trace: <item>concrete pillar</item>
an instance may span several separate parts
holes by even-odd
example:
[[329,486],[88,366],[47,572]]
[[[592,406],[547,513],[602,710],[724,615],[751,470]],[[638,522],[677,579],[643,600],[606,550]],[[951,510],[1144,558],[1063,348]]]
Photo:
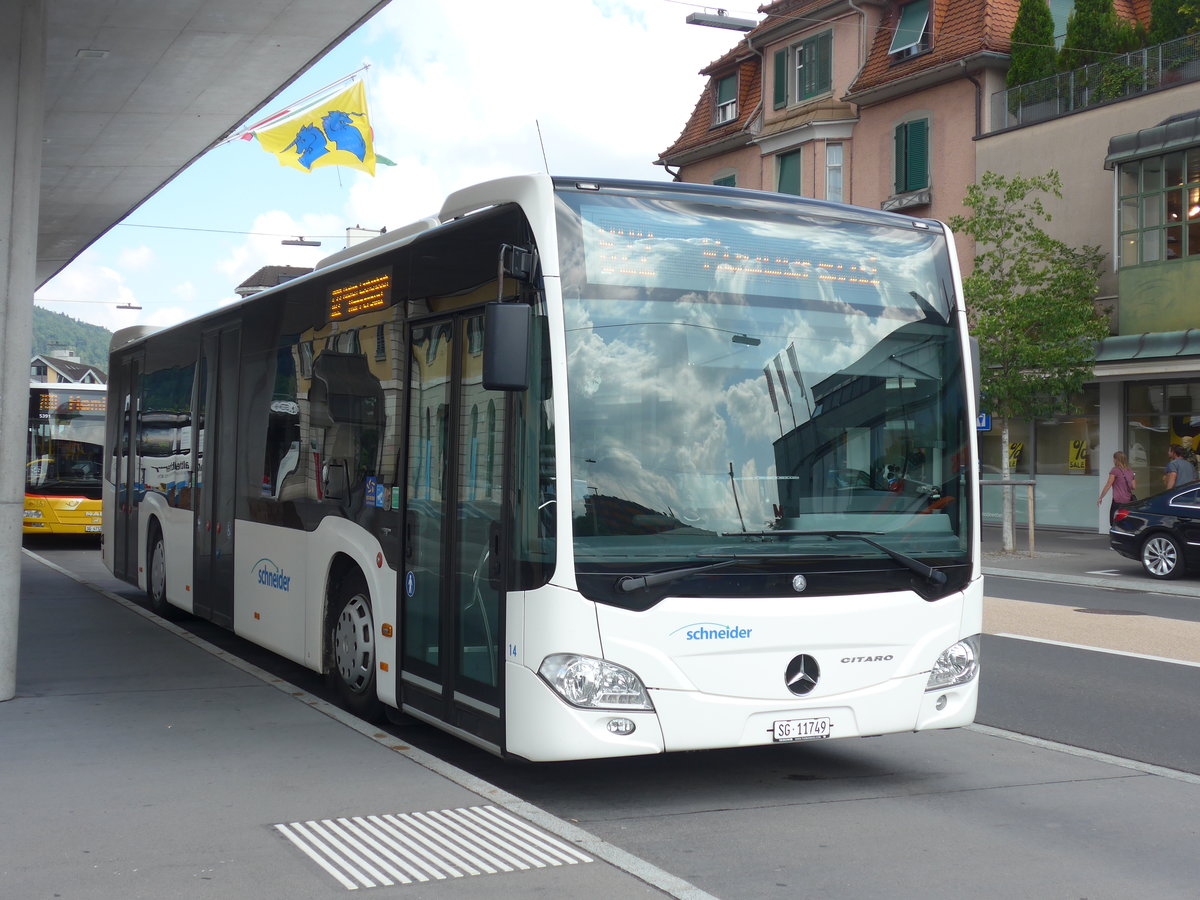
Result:
[[0,340],[4,341],[0,364],[0,702],[15,697],[20,588],[21,540],[32,330],[32,301],[35,285],[45,83],[46,21],[44,0],[4,0],[0,5],[0,293]]

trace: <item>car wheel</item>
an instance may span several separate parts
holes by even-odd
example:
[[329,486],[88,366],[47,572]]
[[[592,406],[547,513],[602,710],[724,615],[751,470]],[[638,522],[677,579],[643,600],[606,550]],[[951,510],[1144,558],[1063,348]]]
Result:
[[166,582],[165,545],[161,529],[158,525],[153,525],[151,532],[151,536],[148,548],[147,569],[147,586],[146,590],[151,610],[160,616],[167,617],[172,609],[166,598]]
[[330,607],[327,631],[328,662],[327,677],[341,704],[348,710],[361,718],[374,721],[381,717],[384,707],[377,697],[375,676],[377,664],[373,615],[368,589],[360,572],[345,575],[334,594]]
[[1154,578],[1165,579],[1175,578],[1183,573],[1184,565],[1180,546],[1177,540],[1167,533],[1157,533],[1146,539],[1141,548],[1141,561],[1146,572]]

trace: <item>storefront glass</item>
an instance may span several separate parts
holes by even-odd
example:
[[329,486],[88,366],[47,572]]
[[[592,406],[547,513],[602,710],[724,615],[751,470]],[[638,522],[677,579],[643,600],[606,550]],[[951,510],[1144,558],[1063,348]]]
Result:
[[1200,382],[1158,383],[1134,382],[1126,386],[1126,451],[1137,478],[1139,496],[1150,496],[1162,490],[1169,444],[1176,443],[1193,450],[1200,441]]
[[[1094,456],[1099,443],[1099,388],[1090,384],[1072,404],[1063,404],[1074,412],[1033,420],[1013,420],[1010,424],[1009,444],[1010,478],[1015,481],[1035,480],[1036,521],[1038,525],[1088,529],[1095,527],[1095,493],[1084,477],[1097,475],[1105,461]],[[998,424],[994,423],[991,431],[979,433],[982,481],[1000,480],[1002,441]],[[983,489],[983,522],[998,525],[1002,520],[1003,489],[985,485]],[[1027,487],[1014,488],[1016,523],[1027,523]]]

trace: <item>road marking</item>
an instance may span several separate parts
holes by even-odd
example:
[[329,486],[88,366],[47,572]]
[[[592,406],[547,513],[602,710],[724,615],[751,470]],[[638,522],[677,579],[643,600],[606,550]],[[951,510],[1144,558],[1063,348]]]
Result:
[[1147,774],[1184,782],[1195,785],[1200,785],[1200,776],[1194,773],[1163,767],[1126,758],[1114,756],[1097,751],[1072,746],[1058,742],[1009,731],[981,724],[966,725],[964,729],[988,736],[1026,744],[1041,749],[1046,749],[1129,769]]
[[274,828],[349,890],[532,869],[593,862],[591,857],[493,805],[467,808],[395,815],[391,814],[275,824]]
[[1077,649],[1171,664],[1200,668],[1200,663],[1187,660],[1112,649],[1108,648],[1008,633],[996,632],[993,636],[1040,643],[1073,649]]
[[435,756],[405,744],[393,735],[381,732],[371,724],[212,644],[141,606],[23,547],[22,554],[90,589],[200,649],[289,696],[380,745],[510,812],[641,881],[678,900],[718,900],[711,895],[685,880],[606,841],[601,838]]
[[1125,574],[1117,570],[1094,570],[1085,572],[1085,574],[1119,577]]

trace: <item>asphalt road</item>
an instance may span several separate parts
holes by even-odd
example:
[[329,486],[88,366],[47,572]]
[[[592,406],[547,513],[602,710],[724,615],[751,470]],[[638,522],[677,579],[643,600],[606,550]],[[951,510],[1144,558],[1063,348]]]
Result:
[[[985,678],[979,720],[987,728],[631,759],[538,765],[505,762],[406,717],[387,730],[409,742],[722,898],[790,897],[853,898],[1029,897],[1104,898],[1193,896],[1200,877],[1194,842],[1200,833],[1200,777],[1152,768],[1197,773],[1199,667],[1046,642],[988,635],[984,642]],[[990,578],[986,586],[1005,628],[1055,635],[1079,628],[1100,644],[1169,642],[1197,622],[1190,606],[1176,598]],[[204,622],[184,617],[179,624],[312,693],[324,693],[321,678]],[[33,549],[71,571],[97,571],[94,550],[38,547]],[[1123,764],[1090,751],[1142,762]],[[141,600],[135,588],[120,593]]]

